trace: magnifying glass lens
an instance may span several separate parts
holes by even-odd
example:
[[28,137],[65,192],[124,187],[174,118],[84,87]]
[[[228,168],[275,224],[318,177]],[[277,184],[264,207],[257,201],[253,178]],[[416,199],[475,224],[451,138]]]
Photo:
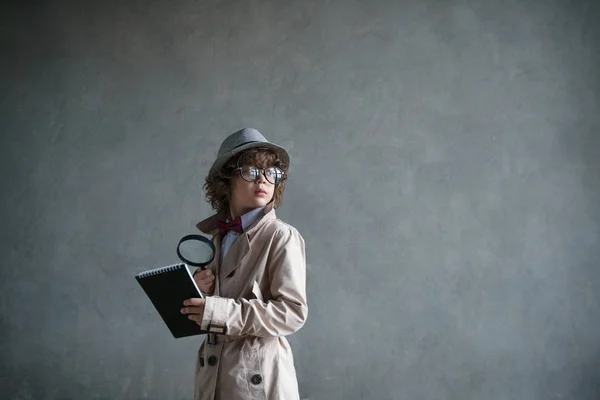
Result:
[[177,253],[180,259],[186,264],[203,268],[204,266],[208,264],[213,260],[215,253],[214,246],[210,240],[200,235],[188,235],[180,240],[177,249]]

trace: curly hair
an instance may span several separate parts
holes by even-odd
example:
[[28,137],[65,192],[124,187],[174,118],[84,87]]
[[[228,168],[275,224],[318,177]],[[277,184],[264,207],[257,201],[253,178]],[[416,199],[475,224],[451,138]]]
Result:
[[217,213],[225,212],[229,212],[230,201],[231,197],[231,184],[234,170],[239,167],[249,165],[264,168],[273,166],[278,167],[284,171],[283,181],[276,185],[273,196],[274,208],[278,207],[282,204],[289,165],[285,165],[280,158],[277,153],[267,148],[261,148],[260,147],[246,150],[228,160],[223,167],[219,170],[212,171],[206,178],[203,188],[206,192],[206,200]]

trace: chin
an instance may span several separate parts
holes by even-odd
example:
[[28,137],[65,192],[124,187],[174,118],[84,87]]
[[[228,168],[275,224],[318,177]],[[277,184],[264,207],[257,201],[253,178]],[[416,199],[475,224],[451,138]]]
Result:
[[257,208],[258,207],[263,207],[268,204],[269,200],[265,199],[259,199],[255,202]]
[[255,207],[263,207],[268,204],[271,199],[264,197],[266,198],[256,198],[254,201]]

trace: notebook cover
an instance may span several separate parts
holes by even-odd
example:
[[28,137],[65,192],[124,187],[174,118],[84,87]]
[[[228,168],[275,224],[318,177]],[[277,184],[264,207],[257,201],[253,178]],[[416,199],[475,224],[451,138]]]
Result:
[[194,321],[189,319],[187,315],[181,313],[184,300],[194,297],[203,297],[198,290],[185,264],[179,264],[177,267],[166,272],[140,277],[141,274],[135,277],[142,288],[167,326],[174,338],[179,338],[208,333],[201,330],[199,325]]

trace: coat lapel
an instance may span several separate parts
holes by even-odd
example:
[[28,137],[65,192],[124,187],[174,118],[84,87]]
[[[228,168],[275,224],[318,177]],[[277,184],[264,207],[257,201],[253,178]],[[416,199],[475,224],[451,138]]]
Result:
[[219,275],[221,283],[235,270],[237,269],[250,250],[250,244],[248,232],[244,232],[238,237],[225,256],[220,264]]
[[245,257],[251,249],[251,240],[256,230],[269,219],[276,218],[273,203],[269,203],[264,209],[262,214],[246,231],[241,234],[226,254],[224,259],[221,261],[221,239],[219,235],[217,221],[224,218],[224,214],[216,214],[196,224],[196,227],[201,231],[208,234],[212,234],[215,247],[215,261],[218,273],[217,276],[218,281],[215,287],[219,287],[221,282],[241,265]]
[[221,239],[219,235],[213,236],[213,243],[215,247],[215,256],[213,260],[212,265],[214,265],[215,279],[215,283],[213,295],[218,297],[220,294],[220,289],[219,291],[220,285],[219,268],[221,256]]

